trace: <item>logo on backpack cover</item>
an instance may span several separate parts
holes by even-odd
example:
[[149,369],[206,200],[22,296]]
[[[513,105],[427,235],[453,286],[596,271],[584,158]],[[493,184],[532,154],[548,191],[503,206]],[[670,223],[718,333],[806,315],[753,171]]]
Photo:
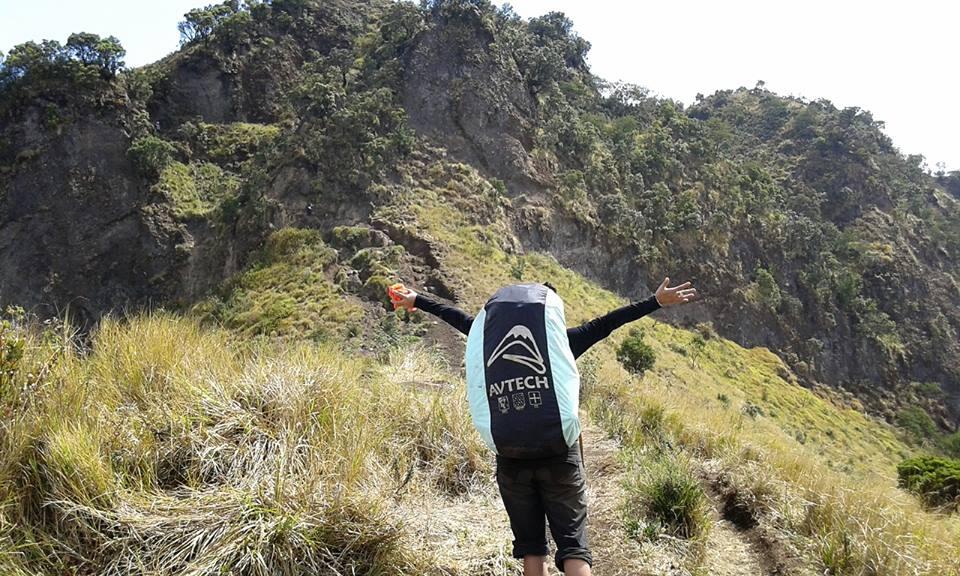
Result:
[[522,325],[515,325],[500,342],[488,360],[487,367],[491,366],[495,361],[501,358],[529,367],[537,374],[542,375],[546,373],[546,366],[542,355],[530,329]]
[[525,407],[525,397],[524,393],[516,393],[512,395],[514,408],[517,410],[523,410]]
[[528,392],[528,401],[531,406],[535,408],[539,408],[542,404],[542,397],[540,392],[536,391]]

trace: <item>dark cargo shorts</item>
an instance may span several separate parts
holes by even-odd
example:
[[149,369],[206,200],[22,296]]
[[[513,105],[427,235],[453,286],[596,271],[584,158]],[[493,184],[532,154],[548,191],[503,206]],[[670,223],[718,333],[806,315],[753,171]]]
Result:
[[586,491],[579,446],[574,444],[567,454],[544,459],[524,460],[497,457],[497,481],[501,496],[510,520],[511,528],[514,534],[513,557],[520,558],[529,555],[548,556],[545,520],[549,522],[550,531],[557,546],[555,559],[558,569],[563,570],[563,561],[567,559],[580,559],[592,565],[592,558],[588,548],[586,529],[587,508]]

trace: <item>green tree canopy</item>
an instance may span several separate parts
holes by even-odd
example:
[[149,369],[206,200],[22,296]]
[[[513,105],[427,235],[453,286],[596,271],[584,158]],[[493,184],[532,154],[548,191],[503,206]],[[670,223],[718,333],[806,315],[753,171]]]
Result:
[[113,78],[124,65],[122,58],[125,56],[125,50],[115,36],[103,38],[95,34],[83,32],[71,34],[63,50],[67,58],[74,60],[85,66],[92,66],[98,68],[103,76],[107,78]]
[[239,0],[226,0],[225,2],[191,10],[184,15],[184,20],[177,25],[181,36],[181,44],[186,44],[196,41],[202,41],[208,39],[222,23],[241,11],[241,6]]
[[112,79],[124,67],[125,50],[117,38],[113,36],[102,38],[95,34],[83,32],[71,34],[65,46],[54,40],[45,40],[40,43],[30,41],[13,47],[5,59],[0,59],[0,87],[7,86],[22,79],[39,80],[59,78],[71,79],[96,70],[104,79]]
[[19,106],[32,102],[38,96],[61,103],[81,101],[85,96],[98,93],[110,85],[124,65],[123,59],[125,51],[118,39],[112,36],[102,38],[96,34],[81,32],[70,35],[65,45],[53,40],[31,41],[14,46],[5,58],[0,59],[0,115]]

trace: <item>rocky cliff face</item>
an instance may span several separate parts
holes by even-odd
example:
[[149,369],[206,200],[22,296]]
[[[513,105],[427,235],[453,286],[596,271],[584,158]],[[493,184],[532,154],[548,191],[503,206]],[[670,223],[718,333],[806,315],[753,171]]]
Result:
[[430,27],[416,37],[405,58],[402,82],[402,101],[413,128],[423,137],[431,139],[446,148],[456,158],[484,169],[487,173],[505,180],[509,186],[521,191],[542,188],[541,177],[530,158],[536,125],[536,105],[513,58],[497,41],[494,30],[484,20],[480,10],[469,10],[462,19],[438,15]]
[[104,312],[164,303],[176,294],[181,280],[178,272],[188,258],[187,236],[183,227],[172,221],[168,206],[154,197],[138,176],[126,154],[129,143],[115,116],[91,114],[54,132],[42,128],[37,109],[30,109],[14,124],[6,126],[3,132],[20,152],[18,162],[5,178],[4,191],[0,199],[0,301],[40,310],[47,315],[69,314],[82,321],[94,320]]
[[[805,103],[759,90],[720,93],[682,115],[639,93],[626,98],[583,99],[594,87],[569,64],[550,89],[538,84],[527,58],[539,55],[509,41],[509,18],[494,35],[489,24],[470,12],[451,23],[449,18],[435,18],[413,47],[405,68],[404,104],[418,133],[505,183],[513,202],[512,227],[525,249],[553,253],[560,262],[623,294],[640,296],[666,275],[694,280],[708,299],[702,304],[662,314],[683,325],[711,321],[721,334],[742,344],[776,349],[808,383],[825,382],[854,392],[887,417],[896,418],[902,392],[917,382],[940,382],[946,396],[918,400],[949,429],[960,408],[960,368],[956,335],[960,330],[956,277],[958,212],[957,204],[916,168],[914,159],[902,158],[868,115],[855,109],[837,110],[828,102]],[[529,26],[550,47],[549,21],[530,22]]]

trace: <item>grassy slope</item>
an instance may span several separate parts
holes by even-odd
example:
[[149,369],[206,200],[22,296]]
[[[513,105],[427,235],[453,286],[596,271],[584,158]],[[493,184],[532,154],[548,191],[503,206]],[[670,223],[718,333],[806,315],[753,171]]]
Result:
[[[853,410],[841,408],[794,383],[783,363],[765,348],[745,349],[729,341],[715,338],[707,340],[702,347],[697,345],[697,333],[657,322],[654,316],[640,321],[657,353],[658,366],[654,374],[642,381],[643,386],[696,400],[704,411],[715,411],[732,425],[761,437],[772,435],[800,451],[821,457],[824,462],[858,475],[878,474],[889,482],[895,476],[895,464],[914,451],[897,438],[893,428]],[[521,281],[549,281],[555,285],[567,304],[567,324],[579,323],[626,303],[623,299],[561,266],[551,257],[543,254],[509,255],[499,248],[497,239],[510,234],[498,223],[486,226],[471,223],[465,215],[445,200],[443,193],[421,190],[418,205],[413,208],[421,233],[438,240],[448,248],[443,264],[461,289],[467,308],[478,308],[493,290],[505,284]],[[740,409],[746,401],[760,406],[764,415],[755,419],[745,416]],[[716,397],[725,394],[730,400],[730,407]],[[618,342],[626,331],[614,334],[613,342]],[[802,436],[807,445],[801,446],[796,436]],[[511,272],[522,269],[519,279]]]
[[336,252],[324,243],[319,232],[314,230],[282,229],[272,234],[251,267],[227,282],[218,295],[209,298],[194,309],[196,313],[216,320],[245,337],[264,335],[275,337],[322,339],[342,338],[355,334],[362,315],[362,308],[353,301],[344,300],[342,292],[332,279],[331,271],[337,257]]
[[[587,396],[588,408],[609,431],[637,449],[663,439],[701,461],[721,461],[724,475],[753,506],[754,512],[836,574],[952,574],[960,569],[953,551],[960,540],[960,526],[955,520],[926,512],[895,487],[895,463],[914,452],[890,426],[834,404],[795,384],[791,373],[777,357],[764,348],[746,349],[726,340],[709,338],[656,321],[654,316],[640,321],[657,353],[657,367],[642,378],[631,377],[617,364],[612,350],[627,331],[621,330],[584,360],[593,375]],[[454,279],[467,307],[476,309],[496,286],[518,281],[553,281],[567,303],[568,325],[593,317],[621,304],[623,300],[558,265],[553,258],[539,254],[511,255],[502,250],[508,231],[501,218],[482,225],[458,204],[463,201],[457,187],[431,176],[420,181],[415,202],[402,207],[409,227],[417,227],[417,233],[445,247],[444,271]],[[466,171],[459,179],[476,193],[479,177]],[[667,414],[656,418],[654,438],[644,414]],[[759,407],[759,415],[751,416],[743,408],[749,404]],[[506,213],[508,200],[498,200]]]

